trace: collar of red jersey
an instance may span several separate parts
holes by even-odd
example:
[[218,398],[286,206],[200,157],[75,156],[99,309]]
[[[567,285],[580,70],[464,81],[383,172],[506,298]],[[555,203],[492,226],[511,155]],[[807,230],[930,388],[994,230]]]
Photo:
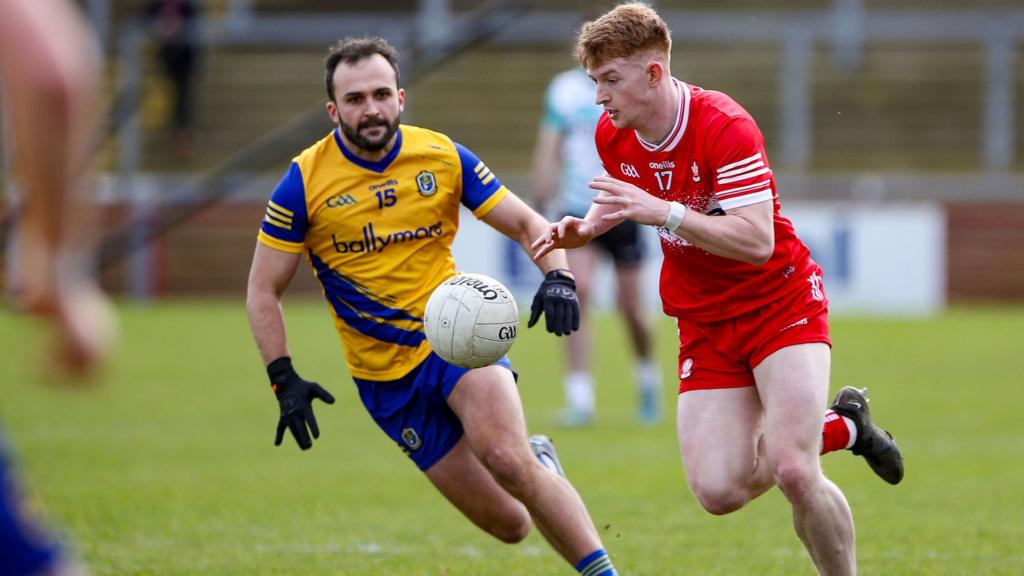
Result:
[[671,152],[678,144],[681,140],[684,134],[688,123],[691,94],[689,86],[683,82],[673,77],[673,81],[678,88],[679,96],[679,103],[677,109],[677,114],[675,122],[672,128],[663,140],[657,143],[647,141],[634,131],[639,143],[649,152]]

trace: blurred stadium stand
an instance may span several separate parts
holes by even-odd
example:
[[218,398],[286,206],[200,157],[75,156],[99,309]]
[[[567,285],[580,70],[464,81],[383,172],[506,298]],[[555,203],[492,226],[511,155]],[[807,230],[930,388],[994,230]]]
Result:
[[[410,89],[404,121],[444,132],[475,150],[511,188],[529,197],[527,173],[544,89],[552,74],[575,65],[569,53],[574,28],[591,3],[568,0],[536,0],[498,3],[467,0],[384,0],[342,3],[326,0],[208,0],[205,4],[197,154],[186,158],[174,154],[161,124],[169,101],[134,0],[84,0],[108,53],[109,91],[122,112],[98,159],[111,229],[183,201],[180,191],[271,131],[290,132],[271,152],[231,166],[232,194],[103,271],[109,287],[141,297],[170,294],[241,294],[263,202],[292,156],[331,128],[327,118],[300,126],[293,119],[323,105],[322,56],[330,42],[348,34],[382,34],[403,51],[403,74],[423,68]],[[913,200],[943,203],[948,217],[948,294],[950,299],[1024,299],[1024,93],[1024,8],[1019,0],[973,0],[968,8],[956,0],[790,0],[774,2],[768,11],[759,0],[666,0],[655,3],[674,32],[673,73],[684,81],[730,93],[756,117],[765,135],[784,199],[843,201]],[[483,9],[499,31],[469,49],[450,52],[450,42],[474,31],[458,27],[457,18]],[[309,274],[299,274],[303,286],[316,291]],[[433,55],[446,56],[440,65],[429,64]]]

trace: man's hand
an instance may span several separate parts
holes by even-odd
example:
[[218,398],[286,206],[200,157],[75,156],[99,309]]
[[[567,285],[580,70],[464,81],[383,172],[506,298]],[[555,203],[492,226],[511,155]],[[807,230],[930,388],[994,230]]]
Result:
[[562,270],[553,270],[547,273],[532,302],[531,313],[528,323],[528,327],[532,327],[537,321],[543,311],[546,318],[546,327],[548,331],[559,336],[568,335],[572,332],[579,329],[580,319],[579,301],[576,294],[576,284],[572,277]]
[[567,249],[576,248],[584,245],[598,235],[596,228],[586,220],[570,216],[566,216],[558,222],[549,224],[547,230],[531,244],[531,249],[534,250],[533,259],[538,260],[553,250],[562,248]]
[[663,226],[669,214],[669,202],[653,196],[636,186],[609,176],[601,176],[595,178],[589,183],[589,187],[601,193],[592,200],[594,204],[606,206],[613,209],[601,217],[605,220],[610,221],[626,219],[642,224],[657,226]]
[[281,445],[285,428],[289,429],[302,450],[308,450],[312,445],[310,431],[314,439],[319,437],[319,428],[311,404],[313,398],[318,398],[328,404],[336,402],[333,396],[318,384],[304,380],[294,371],[290,358],[286,356],[277,359],[267,366],[268,375],[280,406],[280,417],[276,432],[275,446]]

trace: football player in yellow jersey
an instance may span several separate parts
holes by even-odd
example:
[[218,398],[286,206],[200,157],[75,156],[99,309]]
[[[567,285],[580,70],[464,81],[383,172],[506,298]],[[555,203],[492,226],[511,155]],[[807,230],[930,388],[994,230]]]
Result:
[[[582,574],[608,576],[616,573],[580,497],[561,473],[553,448],[544,436],[528,438],[514,373],[506,357],[484,368],[470,369],[449,365],[432,352],[423,332],[424,305],[434,288],[456,272],[451,252],[461,204],[499,232],[519,242],[525,251],[546,226],[546,220],[505,188],[471,151],[436,132],[399,123],[406,94],[400,87],[396,51],[381,38],[346,38],[330,49],[326,62],[327,113],[338,128],[296,157],[272,195],[261,227],[249,278],[247,307],[253,332],[281,408],[275,444],[281,444],[286,427],[304,450],[320,435],[311,406],[314,397],[331,404],[335,399],[317,384],[301,379],[292,366],[280,300],[304,254],[320,281],[345,350],[346,360],[365,407],[383,431],[404,450],[437,489],[477,526],[507,543],[524,540],[533,520],[554,548]],[[554,251],[536,263],[546,275],[534,299],[529,326],[544,313],[548,330],[561,336],[579,328],[579,307],[564,251]]]

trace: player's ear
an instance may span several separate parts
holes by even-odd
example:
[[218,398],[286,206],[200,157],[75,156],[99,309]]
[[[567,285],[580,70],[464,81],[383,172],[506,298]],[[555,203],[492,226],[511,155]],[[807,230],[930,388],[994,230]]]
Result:
[[404,109],[405,93],[404,89],[399,89],[397,95],[398,96],[399,110],[401,113]]
[[326,109],[327,113],[333,122],[336,123],[338,122],[338,112],[336,104],[332,101],[328,101],[326,104]]
[[650,86],[656,86],[665,78],[665,69],[661,62],[653,60],[648,63],[646,70],[647,79]]

